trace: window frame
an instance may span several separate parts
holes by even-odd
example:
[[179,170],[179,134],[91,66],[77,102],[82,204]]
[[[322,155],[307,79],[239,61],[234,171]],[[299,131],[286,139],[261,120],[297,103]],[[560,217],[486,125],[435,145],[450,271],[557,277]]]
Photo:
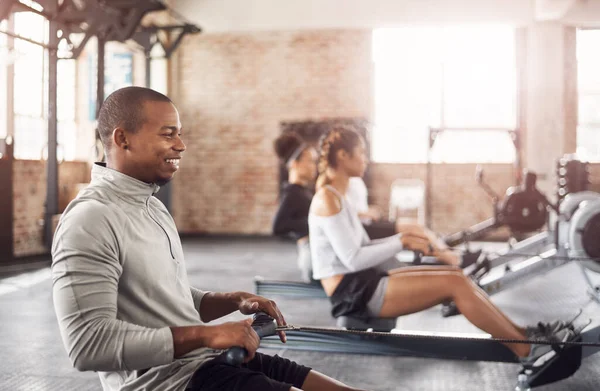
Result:
[[[518,157],[518,152],[511,136],[506,136],[494,130],[504,129],[508,132],[518,132],[519,115],[518,110],[518,76],[516,64],[517,54],[517,33],[516,28],[505,26],[495,35],[510,32],[507,41],[504,35],[500,36],[507,50],[511,55],[504,64],[513,64],[505,76],[513,85],[505,90],[510,100],[505,108],[509,119],[504,123],[474,124],[467,121],[448,123],[448,82],[446,74],[450,62],[455,67],[464,61],[461,57],[448,54],[450,46],[446,37],[448,31],[455,28],[460,32],[461,26],[451,26],[442,28],[428,27],[404,27],[395,29],[377,29],[373,31],[373,49],[375,101],[375,119],[372,130],[373,146],[373,162],[384,163],[416,164],[431,162],[465,163],[514,163]],[[431,112],[438,110],[437,118],[432,120],[428,114],[428,126],[420,125],[417,131],[397,120],[399,115],[395,113],[396,121],[393,125],[382,123],[379,108],[383,93],[377,89],[385,82],[381,81],[381,68],[392,67],[394,62],[400,56],[394,57],[387,63],[381,60],[384,43],[377,42],[377,34],[385,34],[387,30],[391,30],[388,35],[403,34],[413,36],[421,31],[426,40],[437,53],[422,54],[425,60],[429,54],[429,62],[438,62],[440,75],[434,75],[430,77],[440,80],[432,102],[439,99],[439,104],[427,103],[433,108]],[[481,128],[481,132],[471,132],[469,137],[475,137],[468,142],[489,145],[491,149],[500,142],[504,143],[502,152],[498,152],[499,157],[489,159],[490,154],[483,154],[487,159],[475,156],[471,159],[462,151],[454,156],[446,152],[440,158],[439,154],[429,148],[429,128],[446,128],[472,130]],[[389,138],[397,138],[392,133],[404,130],[403,141],[408,134],[412,141],[408,143],[414,146],[409,157],[403,157],[402,146],[394,153],[389,152]],[[414,52],[418,55],[425,51],[420,47],[409,47],[413,44],[404,37],[406,46],[413,50],[406,57]],[[494,28],[498,26],[476,26],[474,28]],[[380,40],[391,40],[388,36]],[[491,127],[494,131],[485,133]],[[430,69],[436,68],[428,63]],[[384,148],[388,148],[388,152],[383,152]],[[430,91],[431,86],[425,88]],[[390,104],[383,101],[383,105]],[[397,41],[402,42],[402,37]]]
[[[586,150],[584,145],[585,140],[600,138],[600,112],[593,114],[594,120],[582,118],[583,111],[583,105],[587,97],[591,98],[597,102],[595,106],[600,108],[600,77],[596,80],[591,80],[596,86],[582,88],[582,84],[587,84],[582,78],[586,75],[590,68],[599,69],[595,65],[600,66],[600,56],[590,59],[589,53],[583,54],[582,39],[584,34],[592,34],[596,35],[595,40],[600,45],[600,29],[596,28],[578,28],[576,34],[577,72],[577,100],[578,104],[577,115],[577,123],[576,146],[577,154],[585,160],[594,163],[600,163],[600,141],[593,149],[594,151]],[[597,137],[590,137],[590,133],[584,133],[583,129],[596,129],[591,132],[597,134]],[[587,68],[587,72],[582,71]]]

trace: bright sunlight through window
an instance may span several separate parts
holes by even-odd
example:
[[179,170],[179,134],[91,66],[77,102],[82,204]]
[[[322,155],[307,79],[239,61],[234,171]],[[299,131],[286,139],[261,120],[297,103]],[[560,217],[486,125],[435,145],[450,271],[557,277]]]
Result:
[[[13,57],[14,65],[14,125],[15,145],[14,154],[16,159],[30,159],[35,160],[47,157],[47,122],[48,100],[48,56],[46,50],[40,46],[21,40],[15,39],[14,44],[15,49]],[[74,60],[59,60],[57,72],[58,81],[57,86],[58,148],[57,155],[59,160],[75,160],[77,153],[77,142],[75,120],[75,90],[76,72]],[[15,33],[38,42],[48,42],[48,25],[44,17],[30,12],[15,13]]]
[[494,131],[489,128],[516,129],[516,69],[514,29],[502,26],[470,26],[466,27],[413,27],[378,29],[373,32],[373,56],[375,71],[375,114],[372,138],[372,160],[379,162],[412,163],[426,162],[427,158],[429,127],[440,127],[464,129],[444,132],[437,140],[431,156],[433,162],[465,163],[476,162],[512,162],[515,157],[515,149],[508,133],[504,131]]
[[[15,134],[14,155],[16,159],[39,159],[47,141],[45,114],[47,95],[44,82],[46,78],[47,59],[43,47],[18,39],[14,43],[16,54],[14,64],[14,130]],[[15,13],[14,20],[14,27],[17,34],[39,42],[47,42],[47,31],[46,22],[43,16],[28,12]]]
[[577,153],[578,157],[584,160],[595,162],[600,162],[600,54],[598,49],[600,45],[600,30],[579,30],[577,33],[577,53],[578,75],[578,116],[577,139]]

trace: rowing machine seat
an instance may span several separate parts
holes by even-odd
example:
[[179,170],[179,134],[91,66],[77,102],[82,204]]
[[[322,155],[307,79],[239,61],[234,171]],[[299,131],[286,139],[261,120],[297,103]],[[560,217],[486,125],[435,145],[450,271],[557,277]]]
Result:
[[367,319],[348,316],[341,316],[337,318],[337,327],[344,328],[351,330],[362,330],[373,329],[373,331],[388,332],[395,328],[396,322],[396,318],[369,318]]

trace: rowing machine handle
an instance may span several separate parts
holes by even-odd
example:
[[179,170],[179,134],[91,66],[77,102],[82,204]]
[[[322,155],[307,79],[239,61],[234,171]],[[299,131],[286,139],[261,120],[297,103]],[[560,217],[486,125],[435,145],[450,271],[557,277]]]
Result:
[[[276,326],[274,319],[265,313],[260,312],[253,315],[254,320],[252,326],[259,338],[276,334]],[[228,349],[225,355],[225,360],[227,364],[234,366],[238,366],[242,364],[248,353],[245,348],[237,346]]]

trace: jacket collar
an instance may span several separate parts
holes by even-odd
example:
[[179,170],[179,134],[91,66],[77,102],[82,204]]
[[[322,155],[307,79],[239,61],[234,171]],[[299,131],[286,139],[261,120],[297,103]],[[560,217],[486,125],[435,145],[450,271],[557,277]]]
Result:
[[91,184],[99,184],[108,187],[122,197],[144,202],[151,196],[158,192],[161,188],[157,184],[144,182],[110,168],[107,168],[105,163],[95,163],[93,166],[91,176]]

